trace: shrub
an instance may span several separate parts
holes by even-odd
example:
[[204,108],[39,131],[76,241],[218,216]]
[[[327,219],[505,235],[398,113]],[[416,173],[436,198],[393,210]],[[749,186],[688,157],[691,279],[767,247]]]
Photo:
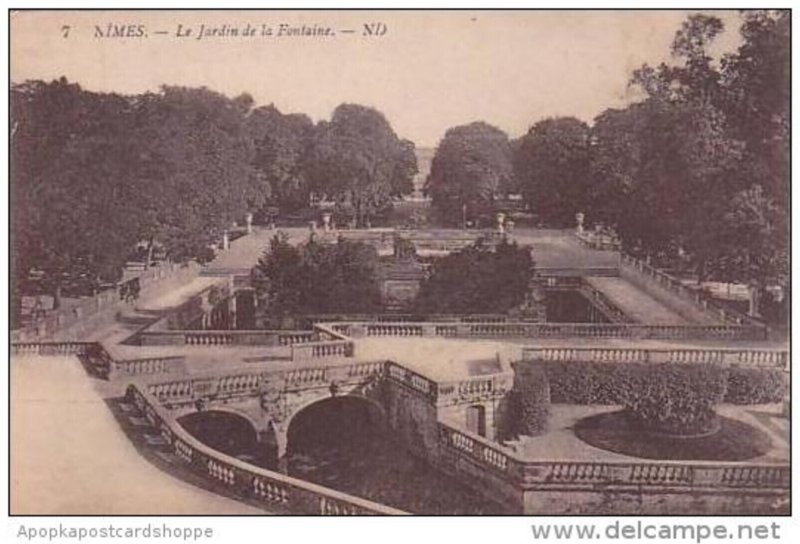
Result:
[[728,387],[725,402],[736,404],[757,404],[776,403],[782,401],[788,389],[788,382],[785,372],[779,369],[768,369],[740,368],[734,367],[729,370]]
[[630,374],[626,365],[607,363],[577,362],[547,362],[544,367],[550,386],[551,398],[552,402],[571,404],[597,404],[606,405],[621,404],[623,397],[622,393],[628,386]]
[[674,434],[694,434],[706,432],[712,429],[716,422],[715,405],[721,403],[725,396],[727,385],[727,369],[712,365],[666,363],[655,365],[630,365],[631,376],[630,385],[624,389],[623,402],[629,412],[633,422],[645,429]]
[[628,410],[632,423],[643,428],[677,434],[694,434],[709,430],[715,423],[714,406],[723,401],[727,387],[728,371],[724,368],[711,365],[665,363],[661,364],[571,362],[540,362],[549,382],[552,401],[557,403],[586,404],[624,405]]
[[550,413],[550,386],[546,375],[541,369],[532,369],[525,372],[525,379],[516,381],[512,394],[514,430],[516,434],[521,434],[532,436],[543,434],[547,430]]

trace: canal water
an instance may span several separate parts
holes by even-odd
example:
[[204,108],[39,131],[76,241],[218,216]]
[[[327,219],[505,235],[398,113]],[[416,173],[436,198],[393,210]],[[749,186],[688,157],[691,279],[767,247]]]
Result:
[[[290,426],[286,456],[289,475],[416,514],[437,515],[496,515],[510,513],[501,506],[456,480],[434,469],[424,461],[411,455],[391,438],[378,414],[365,401],[348,397],[337,397],[308,407],[294,417]],[[182,417],[179,421],[189,433],[208,446],[258,466],[272,470],[276,469],[276,451],[259,442],[251,425],[244,419],[226,412],[209,411]]]
[[471,515],[508,513],[504,508],[452,478],[434,469],[422,460],[411,455],[400,445],[392,441],[379,420],[358,401],[348,402],[344,396],[340,402],[327,402],[310,407],[296,417],[290,430],[287,454],[289,475],[417,514],[440,515]]

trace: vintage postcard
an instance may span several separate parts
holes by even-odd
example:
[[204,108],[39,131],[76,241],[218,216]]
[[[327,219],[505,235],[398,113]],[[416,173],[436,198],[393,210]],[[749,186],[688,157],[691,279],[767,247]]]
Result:
[[[9,14],[10,304],[10,515],[599,515],[790,515],[789,266],[790,10],[422,10],[11,10]],[[740,526],[732,538],[752,538],[765,524]],[[672,538],[668,524],[641,533],[650,538]]]

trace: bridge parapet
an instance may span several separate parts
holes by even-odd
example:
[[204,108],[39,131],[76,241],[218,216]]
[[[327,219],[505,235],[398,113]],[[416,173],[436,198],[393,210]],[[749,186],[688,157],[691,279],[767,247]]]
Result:
[[193,472],[240,497],[258,502],[271,510],[298,514],[331,515],[401,515],[407,513],[384,505],[251,465],[206,446],[189,434],[166,413],[154,396],[134,384],[128,387],[128,396],[169,446],[178,459],[188,466]]

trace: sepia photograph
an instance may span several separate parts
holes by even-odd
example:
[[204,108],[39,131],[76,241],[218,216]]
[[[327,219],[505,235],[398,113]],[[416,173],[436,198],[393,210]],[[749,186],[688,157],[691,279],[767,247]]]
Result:
[[46,10],[9,11],[8,154],[9,516],[368,516],[791,516],[790,371],[790,264],[791,10],[682,10]]

